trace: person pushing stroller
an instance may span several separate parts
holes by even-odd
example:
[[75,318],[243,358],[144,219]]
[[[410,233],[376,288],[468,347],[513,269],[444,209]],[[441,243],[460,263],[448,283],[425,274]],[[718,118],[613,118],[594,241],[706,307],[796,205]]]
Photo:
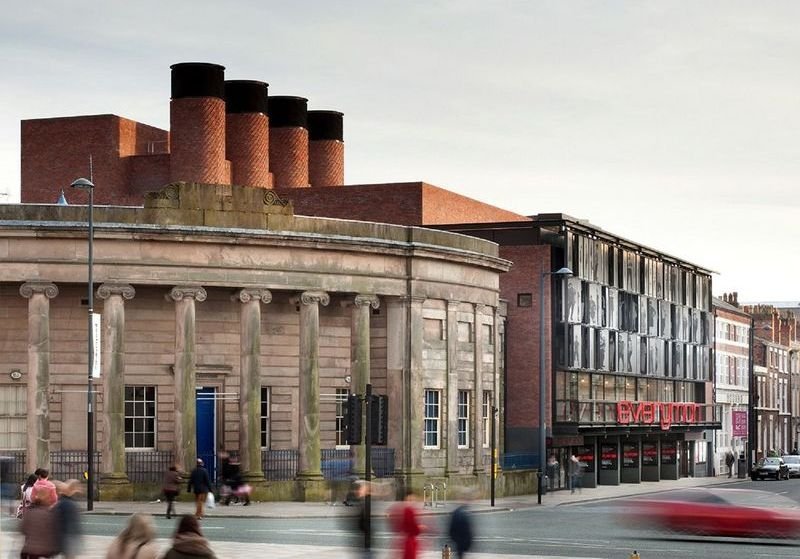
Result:
[[241,472],[239,461],[226,455],[221,458],[221,475],[222,479],[221,498],[223,505],[230,505],[234,498],[236,502],[243,502],[244,507],[250,505],[250,494],[252,490],[250,485],[243,482]]

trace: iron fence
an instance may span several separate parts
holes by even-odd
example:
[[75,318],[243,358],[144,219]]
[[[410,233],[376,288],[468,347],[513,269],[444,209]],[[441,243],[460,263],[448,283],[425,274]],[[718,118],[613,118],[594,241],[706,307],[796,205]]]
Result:
[[2,483],[15,483],[22,484],[31,472],[25,472],[26,450],[2,450],[0,453],[0,476]]
[[137,451],[133,452],[126,452],[126,472],[130,481],[136,483],[161,483],[164,473],[170,466],[174,465],[174,455],[172,451]]
[[295,449],[283,449],[281,450],[262,450],[262,465],[265,477],[269,481],[294,480],[298,469],[298,451]]
[[[75,479],[84,480],[84,474],[88,469],[87,451],[74,450],[68,451],[62,450],[60,451],[50,451],[50,458],[51,465],[50,470],[50,478],[60,480]],[[99,473],[100,456],[100,452],[95,452],[93,457],[94,461],[94,472]]]
[[[352,474],[351,450],[347,449],[322,449],[321,455],[322,461],[322,471],[323,475],[326,480],[342,480],[350,478]],[[371,448],[371,458],[372,470],[377,478],[392,476],[394,474],[395,450],[391,448],[377,447]]]

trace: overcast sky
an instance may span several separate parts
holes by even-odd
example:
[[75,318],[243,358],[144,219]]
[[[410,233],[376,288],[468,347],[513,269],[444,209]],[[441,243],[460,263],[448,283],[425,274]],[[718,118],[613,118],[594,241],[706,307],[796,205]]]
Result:
[[[267,80],[271,93],[307,96],[310,108],[342,110],[345,114],[346,183],[360,183],[422,180],[519,213],[560,212],[587,219],[606,230],[714,270],[714,294],[737,290],[741,300],[800,301],[800,69],[800,2],[675,1],[545,1],[428,0],[424,2],[347,1],[289,2],[150,1],[116,2],[38,0],[19,3],[0,18],[0,201],[19,201],[20,120],[30,118],[111,113],[166,129],[169,124],[170,64],[185,61],[215,62],[226,66],[226,78]],[[60,185],[53,185],[54,202]]]

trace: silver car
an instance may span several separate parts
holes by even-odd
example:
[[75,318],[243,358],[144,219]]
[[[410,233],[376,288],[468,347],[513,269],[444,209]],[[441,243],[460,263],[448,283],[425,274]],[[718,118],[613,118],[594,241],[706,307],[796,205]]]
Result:
[[785,463],[788,467],[790,477],[800,477],[800,455],[786,455],[782,457]]

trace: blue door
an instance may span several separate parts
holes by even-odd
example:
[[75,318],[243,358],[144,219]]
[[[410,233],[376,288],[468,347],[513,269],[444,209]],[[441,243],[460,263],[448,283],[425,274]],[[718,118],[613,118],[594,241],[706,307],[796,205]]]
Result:
[[216,427],[215,418],[216,388],[212,387],[198,387],[196,390],[196,433],[197,457],[202,459],[212,481],[216,480],[216,455],[215,451],[216,445]]

